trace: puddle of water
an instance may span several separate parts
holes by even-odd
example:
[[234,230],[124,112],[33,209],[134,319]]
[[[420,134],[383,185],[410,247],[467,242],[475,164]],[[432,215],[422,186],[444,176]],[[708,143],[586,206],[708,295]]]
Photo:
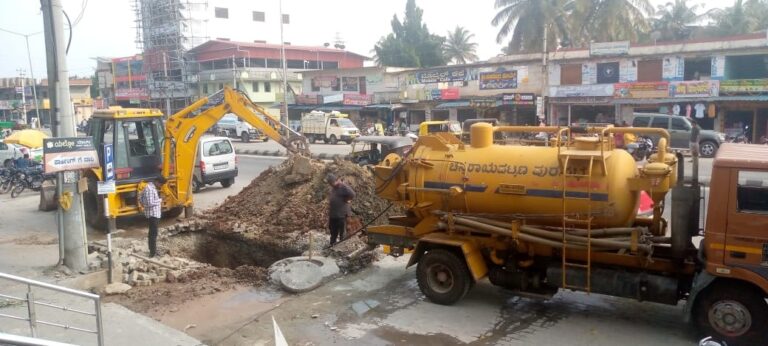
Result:
[[179,330],[183,331],[207,344],[211,344],[226,337],[246,322],[282,303],[285,299],[282,292],[269,287],[257,288],[247,286],[206,296],[185,303],[171,310],[155,314],[152,317],[167,325]]

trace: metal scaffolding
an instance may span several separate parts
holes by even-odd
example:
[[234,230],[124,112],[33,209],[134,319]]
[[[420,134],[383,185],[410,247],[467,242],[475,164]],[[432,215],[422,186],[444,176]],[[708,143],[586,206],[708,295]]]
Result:
[[189,72],[190,64],[185,57],[188,50],[208,40],[206,14],[208,3],[204,0],[133,0],[132,7],[135,14],[136,38],[137,48],[143,52],[144,66],[150,98],[150,105],[155,108],[165,109],[166,114],[171,114],[191,103],[194,96],[195,75]]

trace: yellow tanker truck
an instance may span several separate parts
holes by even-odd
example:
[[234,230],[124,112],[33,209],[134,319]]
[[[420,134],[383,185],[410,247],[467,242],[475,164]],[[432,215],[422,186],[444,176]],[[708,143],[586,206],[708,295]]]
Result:
[[[562,288],[675,305],[686,299],[686,311],[706,333],[735,343],[768,344],[768,306],[765,301],[768,285],[768,211],[750,214],[750,226],[727,228],[737,216],[750,199],[767,208],[768,188],[741,192],[740,170],[768,173],[768,150],[723,146],[722,155],[730,155],[731,161],[716,158],[710,195],[712,204],[702,245],[697,250],[691,239],[699,234],[699,203],[701,194],[698,182],[683,183],[682,157],[667,152],[668,132],[657,129],[611,128],[501,127],[481,123],[471,126],[470,144],[464,144],[451,135],[421,136],[407,156],[389,155],[375,168],[376,192],[380,197],[406,205],[407,214],[390,218],[388,224],[368,228],[369,242],[388,246],[394,256],[412,250],[408,266],[418,264],[416,274],[419,288],[431,302],[449,305],[463,298],[477,281],[487,277],[491,283],[529,296],[550,297]],[[613,147],[613,135],[628,132],[659,135],[658,152],[639,169],[629,153]],[[555,138],[548,147],[492,144],[494,132],[548,132]],[[640,191],[646,191],[654,201],[653,216],[641,217],[636,213]],[[672,192],[672,228],[662,216],[668,192]]]

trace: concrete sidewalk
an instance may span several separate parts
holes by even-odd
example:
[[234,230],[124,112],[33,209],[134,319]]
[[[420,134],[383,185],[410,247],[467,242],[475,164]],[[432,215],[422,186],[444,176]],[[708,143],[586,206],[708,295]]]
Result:
[[[76,289],[88,275],[68,275],[55,270],[58,259],[58,242],[54,218],[56,214],[36,211],[37,194],[25,194],[13,200],[8,195],[0,195],[0,210],[2,210],[2,220],[0,224],[0,272],[22,277],[29,279]],[[105,345],[201,345],[199,341],[180,331],[171,328],[143,315],[135,313],[121,306],[114,304],[102,304]],[[46,321],[95,330],[95,318],[88,316],[36,304],[36,313],[39,320]],[[97,345],[97,336],[77,331],[40,325],[37,337],[54,341],[84,345]],[[94,312],[94,304],[90,300],[58,293],[45,289],[33,288],[35,300],[88,312]],[[28,323],[0,316],[0,333],[31,336]],[[0,298],[0,314],[12,315],[27,318],[28,314],[26,304],[8,299]],[[26,285],[19,284],[0,278],[0,294],[18,297],[26,297]],[[106,274],[92,275],[106,281]]]

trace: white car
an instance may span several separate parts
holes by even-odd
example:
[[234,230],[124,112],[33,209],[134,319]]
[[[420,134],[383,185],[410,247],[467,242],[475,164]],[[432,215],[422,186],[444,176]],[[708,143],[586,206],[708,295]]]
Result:
[[18,158],[23,157],[23,154],[21,150],[22,146],[20,146],[13,144],[8,144],[0,142],[0,163],[4,167],[8,167],[12,164],[14,160]]
[[237,159],[233,145],[229,138],[225,137],[221,137],[205,136],[200,139],[197,152],[197,159],[194,170],[192,184],[192,188],[194,192],[198,192],[201,188],[216,183],[220,183],[224,188],[228,188],[235,182],[235,178],[238,174]]

